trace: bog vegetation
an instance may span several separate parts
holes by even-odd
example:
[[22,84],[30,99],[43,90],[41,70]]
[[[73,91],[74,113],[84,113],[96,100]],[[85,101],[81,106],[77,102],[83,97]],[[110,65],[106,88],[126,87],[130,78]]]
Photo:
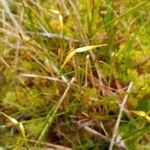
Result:
[[0,111],[0,149],[24,150],[31,149],[84,150],[139,150],[149,150],[150,146],[150,55],[150,5],[149,0],[126,0],[122,1],[104,0],[48,0],[44,1],[40,0],[0,0]]

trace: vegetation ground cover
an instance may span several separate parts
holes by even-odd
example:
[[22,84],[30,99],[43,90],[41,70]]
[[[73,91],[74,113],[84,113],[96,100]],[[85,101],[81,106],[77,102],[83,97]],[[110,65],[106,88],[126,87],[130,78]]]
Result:
[[134,150],[150,150],[150,119],[149,115],[150,109],[150,31],[150,5],[149,0],[120,1],[106,0],[58,0],[54,1],[50,0],[45,1],[39,0],[19,0],[15,1],[7,0],[0,0],[0,108],[1,112],[0,117],[0,149],[50,149],[101,150],[123,149]]

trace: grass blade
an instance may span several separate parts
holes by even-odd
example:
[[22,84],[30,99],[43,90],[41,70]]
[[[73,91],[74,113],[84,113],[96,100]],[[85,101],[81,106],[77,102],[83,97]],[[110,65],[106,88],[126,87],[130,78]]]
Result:
[[83,47],[81,47],[71,51],[67,56],[60,70],[61,73],[62,68],[67,64],[74,55],[74,54],[88,51],[99,47],[107,46],[107,44],[102,44],[100,45],[91,45]]

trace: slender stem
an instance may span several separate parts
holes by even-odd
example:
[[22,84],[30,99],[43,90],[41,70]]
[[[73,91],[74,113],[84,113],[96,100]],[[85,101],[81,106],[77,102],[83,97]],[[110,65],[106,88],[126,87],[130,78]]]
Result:
[[120,109],[119,116],[118,114],[117,122],[116,122],[113,134],[110,145],[109,150],[112,150],[113,148],[113,146],[115,142],[116,136],[117,138],[118,130],[121,119],[125,104],[126,104],[129,94],[129,92],[130,92],[133,85],[133,82],[130,82],[129,87],[128,85],[127,93],[124,98],[121,104]]

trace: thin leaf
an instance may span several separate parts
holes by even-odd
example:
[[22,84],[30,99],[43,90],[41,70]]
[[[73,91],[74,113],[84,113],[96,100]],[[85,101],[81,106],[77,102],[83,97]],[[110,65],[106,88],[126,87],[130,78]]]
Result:
[[99,47],[106,46],[107,46],[107,44],[104,44],[100,45],[94,45],[82,47],[75,49],[74,51],[79,53],[82,52],[88,51]]
[[75,51],[71,51],[67,56],[60,70],[62,70],[62,69],[65,65],[66,64],[67,64],[76,52]]
[[107,44],[102,44],[100,45],[93,45],[82,47],[76,49],[71,51],[67,56],[60,70],[62,70],[62,69],[70,60],[74,55],[74,54],[83,52],[87,51],[100,47],[107,46]]
[[6,113],[1,112],[2,115],[6,117],[9,121],[13,123],[13,125],[17,127],[20,131],[20,133],[24,139],[26,138],[25,134],[25,130],[23,124],[19,122],[15,119],[5,114]]
[[131,111],[131,112],[140,117],[142,117],[148,121],[150,124],[150,117],[143,111]]
[[18,125],[18,121],[15,119],[9,116],[2,112],[0,113],[4,116],[15,125]]
[[26,139],[25,130],[23,124],[19,122],[18,129],[19,127],[20,133],[24,139]]

